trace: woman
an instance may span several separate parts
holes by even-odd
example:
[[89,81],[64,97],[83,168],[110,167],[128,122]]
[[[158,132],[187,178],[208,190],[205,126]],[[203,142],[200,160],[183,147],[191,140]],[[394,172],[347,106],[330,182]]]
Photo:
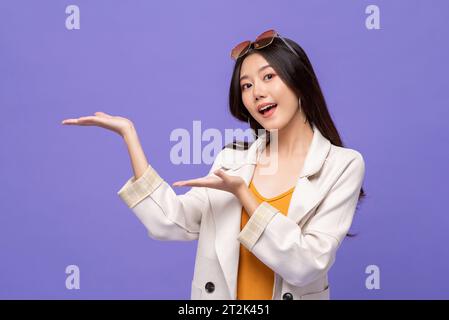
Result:
[[127,119],[98,112],[93,116],[64,120],[62,124],[94,125],[115,131],[123,137],[128,147],[134,174],[117,193],[148,229],[150,237],[161,240],[198,240],[198,246],[191,295],[193,299],[329,299],[328,271],[334,262],[336,252],[350,227],[359,197],[365,196],[362,187],[365,170],[363,157],[359,152],[344,147],[329,113],[317,79],[308,58],[300,46],[293,41],[282,37],[273,29],[260,35],[255,41],[242,42],[232,50],[231,57],[236,60],[230,87],[230,113],[238,119],[249,122],[257,140],[248,148],[237,148],[235,144],[224,148],[217,156],[208,175],[202,178],[175,182],[172,186],[192,186],[191,191],[178,196],[148,163],[132,122]]

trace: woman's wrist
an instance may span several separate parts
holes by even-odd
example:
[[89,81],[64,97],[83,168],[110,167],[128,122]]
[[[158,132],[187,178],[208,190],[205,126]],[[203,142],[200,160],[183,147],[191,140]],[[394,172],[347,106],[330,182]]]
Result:
[[259,205],[259,204],[256,199],[245,184],[243,184],[243,185],[239,187],[235,194],[235,195],[239,200],[242,205],[249,216],[251,217],[252,215]]
[[131,124],[128,125],[121,133],[122,137],[126,140],[136,136],[137,134],[137,133],[133,125]]
[[249,193],[249,190],[246,185],[245,183],[242,183],[236,190],[234,193],[235,196],[241,201],[245,196],[248,191]]

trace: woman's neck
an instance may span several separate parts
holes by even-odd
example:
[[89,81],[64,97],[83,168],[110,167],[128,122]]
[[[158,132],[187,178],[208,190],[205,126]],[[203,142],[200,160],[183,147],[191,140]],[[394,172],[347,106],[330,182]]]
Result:
[[[313,136],[313,130],[309,123],[309,122],[304,123],[304,120],[301,116],[299,112],[296,112],[289,123],[283,128],[277,131],[278,133],[278,141],[277,154],[280,158],[305,157],[307,153],[311,143]],[[268,145],[268,152],[271,152]]]

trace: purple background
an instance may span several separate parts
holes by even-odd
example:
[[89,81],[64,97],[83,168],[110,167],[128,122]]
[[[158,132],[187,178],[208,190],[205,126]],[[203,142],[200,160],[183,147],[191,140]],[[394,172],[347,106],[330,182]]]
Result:
[[[0,165],[0,298],[48,299],[189,299],[197,242],[159,242],[149,238],[144,227],[115,193],[133,174],[124,141],[115,133],[96,127],[61,126],[61,119],[89,115],[101,111],[129,118],[135,123],[148,160],[167,182],[204,175],[210,165],[173,165],[170,161],[170,133],[177,128],[192,130],[192,120],[202,120],[202,129],[247,128],[246,124],[234,120],[228,112],[227,97],[233,63],[228,52],[238,42],[253,38],[271,27],[302,45],[311,60],[321,84],[331,113],[347,147],[361,151],[366,163],[365,190],[368,196],[359,208],[351,230],[359,234],[356,238],[345,240],[330,271],[331,299],[384,299],[449,298],[449,213],[447,209],[448,153],[447,111],[448,107],[449,3],[445,1],[358,1],[86,1],[9,1],[0,1]],[[370,3],[380,6],[381,30],[368,30],[365,26],[365,9]],[[66,5],[77,4],[81,12],[81,30],[65,29]],[[65,267],[72,264],[79,265],[81,290],[68,290],[65,286]],[[372,263],[380,267],[380,290],[365,289],[365,268]],[[184,193],[188,188],[178,188],[175,192]]]

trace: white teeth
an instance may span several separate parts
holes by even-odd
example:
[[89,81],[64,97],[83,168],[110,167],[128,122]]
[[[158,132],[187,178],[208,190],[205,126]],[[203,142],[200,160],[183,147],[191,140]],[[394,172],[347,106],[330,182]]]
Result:
[[275,104],[270,104],[272,105],[268,105],[264,107],[259,110],[261,112],[272,106],[277,105]]

